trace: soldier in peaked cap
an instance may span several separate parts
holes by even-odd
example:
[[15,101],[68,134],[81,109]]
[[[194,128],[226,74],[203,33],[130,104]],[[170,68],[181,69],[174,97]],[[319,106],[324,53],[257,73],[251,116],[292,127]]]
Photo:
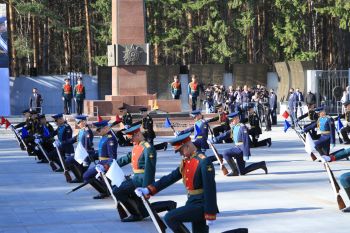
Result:
[[64,113],[66,114],[70,114],[71,112],[71,101],[73,96],[73,92],[72,87],[69,81],[71,81],[67,78],[64,79],[65,83],[62,88],[62,99],[64,102]]
[[144,206],[140,198],[137,197],[134,192],[135,188],[140,187],[145,187],[150,184],[154,182],[156,169],[157,153],[153,146],[149,142],[145,141],[145,139],[140,129],[142,125],[137,125],[127,129],[124,133],[130,138],[134,145],[131,152],[117,160],[118,165],[122,167],[130,163],[132,167],[133,173],[133,178],[125,181],[118,187],[114,186],[113,188],[113,192],[116,198],[124,204],[131,214],[129,217],[122,220],[124,222],[140,221],[141,220],[148,215],[147,211]]
[[255,170],[260,169],[264,170],[267,175],[267,169],[265,161],[262,161],[257,163],[253,163],[246,167],[246,163],[244,160],[243,156],[247,158],[251,155],[250,150],[250,146],[248,130],[244,124],[240,123],[239,114],[237,111],[232,113],[227,116],[231,119],[231,130],[227,131],[223,134],[215,138],[215,141],[220,141],[228,137],[232,137],[235,144],[233,148],[225,150],[223,153],[223,156],[229,165],[232,170],[227,176],[233,176],[240,175],[233,172],[233,171],[237,170],[235,168],[234,162],[232,158],[235,158],[237,162],[240,174],[241,175],[244,175]]
[[335,132],[334,119],[326,114],[325,108],[321,107],[323,108],[319,108],[319,118],[308,126],[303,129],[300,133],[305,133],[313,129],[318,128],[321,134],[320,138],[315,142],[315,149],[322,155],[329,155],[331,144],[333,149],[335,146]]
[[[309,104],[308,107],[308,112],[302,115],[297,118],[297,122],[308,117],[311,122],[307,124],[304,125],[304,128],[308,127],[308,126],[317,121],[319,117],[318,113],[319,111],[322,107],[318,108],[315,108],[315,104]],[[310,129],[309,131],[310,135],[313,140],[317,140],[321,137],[320,136],[315,129]]]
[[254,147],[266,146],[270,147],[272,142],[271,143],[271,138],[269,138],[258,141],[260,134],[262,134],[262,130],[260,126],[260,122],[259,117],[255,111],[254,110],[254,106],[250,105],[249,105],[247,109],[248,111],[248,118],[249,128],[248,132],[251,137],[251,146]]
[[[62,112],[61,114],[57,114],[52,116],[52,117],[55,121],[56,125],[58,126],[56,130],[52,134],[53,138],[56,134],[58,139],[54,142],[54,146],[58,148],[63,158],[61,159],[65,160],[65,156],[69,156],[74,153],[74,148],[72,144],[68,143],[69,141],[72,137],[72,129],[70,125],[64,120],[63,116]],[[61,167],[55,171],[57,172],[62,172],[63,170],[63,166],[61,163],[56,150],[52,150],[48,155],[51,160],[52,160],[60,166]]]
[[[120,107],[119,110],[122,115],[122,122],[123,124],[126,129],[129,128],[132,124],[133,119],[132,118],[131,114],[127,111],[125,107]],[[118,139],[118,142],[120,146],[132,146],[132,144],[129,139],[125,139],[124,134],[121,132],[123,131],[118,131],[115,133]]]
[[[47,153],[53,150],[54,150],[54,148],[52,144],[54,141],[52,134],[53,135],[55,130],[49,122],[47,122],[45,114],[42,114],[38,116],[38,122],[36,130],[36,137],[35,142],[36,144],[41,143],[42,147],[45,151]],[[40,150],[36,152],[40,161],[37,163],[45,163],[49,162],[47,160]]]
[[[102,136],[99,142],[98,149],[98,159],[99,161],[97,166],[101,165],[104,169],[104,172],[108,170],[109,166],[113,161],[113,159],[117,159],[117,141],[114,136],[111,135],[110,128],[106,119],[104,121],[92,123],[97,128],[96,133],[100,136]],[[109,196],[106,185],[105,185],[104,181],[99,180],[95,178],[97,172],[94,165],[86,171],[83,175],[84,182],[89,182],[91,186],[95,188],[99,193],[97,196],[94,196],[94,199],[102,199]]]
[[194,126],[179,132],[178,135],[180,135],[185,134],[190,132],[194,132],[195,136],[195,140],[193,143],[198,149],[199,150],[206,151],[204,150],[209,149],[209,146],[207,142],[208,136],[209,127],[208,122],[204,120],[200,110],[194,110],[196,111],[192,111],[190,115],[193,117],[195,121]]
[[77,104],[77,108],[76,111],[78,115],[81,115],[83,112],[83,104],[85,97],[86,93],[85,92],[85,88],[83,84],[82,83],[82,79],[81,77],[77,79],[77,84],[74,88],[74,90],[73,95],[75,100]]
[[76,142],[80,143],[84,148],[89,155],[90,156],[86,157],[82,163],[78,163],[74,158],[74,156],[70,156],[66,158],[65,162],[67,166],[67,169],[72,171],[76,178],[70,182],[73,183],[79,183],[83,181],[83,174],[88,168],[92,159],[94,162],[95,156],[95,151],[93,147],[93,135],[92,131],[88,125],[87,124],[86,119],[87,121],[87,116],[82,115],[78,115],[76,116],[75,117],[76,125],[80,128],[78,134],[68,140],[67,144],[73,144]]
[[344,144],[350,144],[350,140],[348,136],[348,135],[350,132],[350,101],[347,101],[343,104],[345,108],[345,113],[341,115],[340,114],[340,119],[341,118],[345,119],[347,123],[345,127],[343,127],[340,131],[344,140]]
[[216,192],[215,171],[212,162],[202,152],[198,151],[195,145],[191,142],[190,133],[186,133],[177,137],[169,142],[173,147],[176,152],[180,152],[183,159],[178,167],[169,174],[164,176],[157,181],[145,187],[136,189],[135,192],[138,196],[145,195],[154,195],[164,189],[182,179],[187,191],[187,196],[188,198],[185,206],[177,208],[168,212],[164,218],[166,223],[173,232],[180,233],[185,233],[189,232],[183,223],[188,222],[192,222],[192,232],[197,233],[204,233],[209,232],[209,225],[212,225],[218,212]]

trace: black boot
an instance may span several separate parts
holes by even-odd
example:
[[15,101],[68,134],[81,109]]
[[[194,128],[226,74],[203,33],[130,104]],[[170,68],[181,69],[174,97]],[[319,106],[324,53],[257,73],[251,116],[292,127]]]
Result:
[[130,222],[141,221],[144,217],[141,212],[139,208],[139,204],[136,200],[132,198],[128,198],[125,202],[124,200],[123,203],[126,208],[130,213],[131,215],[128,217],[121,220],[123,222]]
[[261,161],[263,162],[253,163],[251,164],[245,168],[244,174],[246,174],[259,169],[263,169],[265,172],[266,175],[268,173],[265,161]]
[[107,187],[106,187],[99,181],[95,178],[93,178],[89,180],[90,185],[94,188],[99,192],[99,195],[92,197],[95,199],[103,199],[109,196],[107,191]]
[[272,143],[271,138],[268,138],[267,141],[268,147],[271,147]]
[[72,183],[82,183],[83,181],[81,170],[76,165],[72,165],[70,168],[70,169],[73,173],[76,178],[75,179],[70,182]]
[[230,167],[232,171],[227,174],[227,176],[239,176],[239,172],[237,166],[235,162],[232,158],[229,158],[227,161],[227,162]]
[[185,225],[181,223],[177,229],[173,231],[175,232],[173,233],[190,233],[190,232],[186,227]]

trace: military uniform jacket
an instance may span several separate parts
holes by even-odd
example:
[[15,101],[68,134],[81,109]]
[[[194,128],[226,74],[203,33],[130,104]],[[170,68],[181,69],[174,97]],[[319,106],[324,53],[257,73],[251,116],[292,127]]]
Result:
[[[196,139],[195,137],[196,142],[196,146],[200,146],[200,147],[205,149],[209,149],[209,146],[207,142],[208,136],[209,127],[208,122],[203,119],[199,119],[201,120],[196,121],[194,125],[194,126],[191,127],[180,132],[179,135],[191,132],[194,132],[195,135],[197,135]],[[200,129],[199,130],[199,132],[196,131],[196,128]]]
[[127,114],[123,115],[122,120],[124,125],[129,125],[129,127],[132,123],[132,117],[130,113],[125,113]]
[[254,135],[258,135],[262,134],[262,129],[261,131],[260,123],[258,115],[254,112],[254,113],[249,115],[248,117],[249,119],[249,123],[251,127],[249,130],[249,134],[250,133]]
[[79,130],[79,133],[75,136],[70,139],[69,139],[67,143],[73,144],[76,142],[80,142],[87,152],[92,151],[94,151],[93,144],[93,134],[91,129],[87,126],[84,128]]
[[190,82],[188,85],[188,92],[191,96],[192,94],[192,97],[198,97],[199,95],[199,86],[198,82]]
[[85,87],[81,84],[77,84],[74,88],[74,94],[73,92],[74,97],[78,100],[84,100],[85,98]]
[[74,149],[73,145],[69,143],[69,139],[73,138],[72,137],[72,129],[69,124],[65,123],[64,124],[60,126],[54,131],[53,136],[57,135],[58,139],[61,143],[60,149],[63,149],[65,153],[70,154],[74,153]]
[[181,83],[179,82],[173,82],[171,85],[171,91],[172,95],[178,96],[182,94],[181,89]]
[[184,185],[188,193],[188,198],[186,206],[190,207],[191,204],[203,203],[205,216],[202,216],[208,220],[215,220],[218,212],[216,192],[215,171],[212,163],[205,155],[200,152],[197,152],[189,158],[182,160],[180,166],[174,170],[169,174],[161,178],[157,181],[147,187],[150,191],[151,195],[153,195],[182,179]]
[[[37,132],[37,129],[39,124],[37,120],[36,119],[28,118],[25,123],[22,127],[22,136],[23,140],[25,138],[26,141],[34,141],[34,134],[38,133]],[[24,128],[28,133],[29,134],[24,137],[23,138],[23,132]]]
[[117,141],[114,136],[111,135],[111,133],[105,134],[107,135],[102,136],[99,142],[98,148],[98,152],[99,160],[103,160],[103,161],[107,160],[107,163],[111,164],[113,161],[113,159],[117,159],[117,151],[118,145]]
[[67,99],[71,99],[72,97],[72,86],[69,84],[64,84],[62,88],[62,97],[66,98]]
[[232,138],[234,142],[236,147],[240,149],[245,157],[250,157],[251,153],[250,152],[250,144],[249,135],[247,127],[244,124],[240,123],[239,124],[231,126],[231,130],[226,131],[222,134],[216,137],[215,139],[219,142],[226,139],[231,138]]
[[42,142],[45,146],[45,147],[49,147],[52,148],[52,144],[54,140],[53,138],[54,132],[55,131],[50,123],[47,122],[45,125],[39,124],[38,124],[36,132],[38,134],[41,136]]
[[149,115],[146,116],[146,117],[142,119],[142,126],[144,130],[145,135],[146,133],[146,138],[153,139],[156,137],[155,133],[153,129],[153,120],[151,116]]
[[[347,112],[339,116],[341,119],[345,119],[347,121],[347,125],[350,126],[350,111],[347,111]],[[338,120],[338,116],[337,118],[334,120]]]
[[145,141],[141,141],[138,145],[134,145],[132,152],[128,153],[127,155],[122,157],[117,160],[119,166],[124,166],[131,163],[134,175],[132,179],[133,182],[136,187],[145,187],[148,185],[153,183],[155,179],[156,163],[157,155],[156,151],[152,145]]
[[308,126],[304,128],[304,131],[307,132],[317,127],[318,130],[320,131],[321,135],[329,135],[331,144],[335,144],[335,129],[334,122],[333,118],[329,117],[330,116],[327,116],[323,117],[319,117],[318,120],[312,123]]

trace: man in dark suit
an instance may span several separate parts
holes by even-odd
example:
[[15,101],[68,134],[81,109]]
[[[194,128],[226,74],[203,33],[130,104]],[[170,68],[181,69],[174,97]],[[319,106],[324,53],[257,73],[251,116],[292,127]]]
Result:
[[276,114],[277,106],[277,96],[274,92],[274,89],[272,89],[270,90],[269,101],[270,114],[272,125],[277,125],[277,112]]
[[29,108],[35,111],[40,113],[41,112],[41,108],[43,100],[41,94],[39,94],[37,88],[33,88],[32,93],[31,97],[30,95],[29,104]]
[[292,87],[290,90],[288,98],[288,108],[292,124],[294,127],[294,122],[296,119],[296,114],[295,116],[297,105],[297,95]]

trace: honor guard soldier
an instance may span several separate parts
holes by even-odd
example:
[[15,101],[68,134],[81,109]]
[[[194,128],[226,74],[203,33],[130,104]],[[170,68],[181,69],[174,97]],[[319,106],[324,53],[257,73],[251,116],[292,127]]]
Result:
[[165,222],[172,231],[178,233],[185,233],[189,232],[183,223],[188,222],[192,222],[192,233],[204,233],[209,232],[209,225],[212,225],[218,212],[216,192],[215,171],[212,162],[202,152],[198,151],[195,145],[191,142],[190,133],[186,133],[177,137],[169,142],[173,146],[175,153],[179,152],[183,159],[178,167],[169,174],[161,178],[157,181],[145,187],[136,189],[135,192],[138,196],[146,195],[154,195],[164,189],[182,179],[186,189],[188,198],[185,206],[177,208],[168,212],[164,217]]
[[[107,120],[93,123],[96,128],[96,133],[100,136],[102,136],[99,142],[98,149],[98,165],[106,166],[105,170],[108,170],[110,164],[112,163],[113,159],[117,159],[117,141],[114,136],[111,135],[110,128]],[[109,196],[106,185],[105,185],[104,181],[99,181],[101,180],[96,179],[97,172],[94,165],[86,171],[83,175],[84,182],[89,182],[91,186],[95,188],[99,193],[98,195],[93,197],[95,199],[102,199]]]
[[[218,116],[214,118],[213,118],[207,123],[212,122],[218,120],[220,123],[220,125],[213,128],[213,133],[215,137],[219,136],[221,132],[222,133],[223,133],[231,128],[230,127],[228,116],[227,118],[228,112],[224,111],[223,108],[222,104],[220,104],[216,106],[216,107],[218,111]],[[225,141],[225,143],[231,143],[233,142],[231,138],[227,138]]]
[[259,117],[254,110],[254,106],[250,105],[248,107],[248,122],[250,127],[247,128],[249,128],[248,132],[251,137],[251,147],[257,147],[266,146],[270,147],[271,145],[271,138],[263,139],[265,140],[257,141],[261,133],[262,135],[262,130],[260,126],[260,121]]
[[[25,127],[26,126],[32,127],[30,125],[34,124],[34,122],[31,117],[30,109],[25,109],[22,113],[25,119],[25,121],[21,122],[14,126],[14,127],[19,134],[22,131],[18,129]],[[23,151],[26,150],[21,140],[20,145],[20,146]],[[23,141],[25,144],[24,140]]]
[[223,134],[213,140],[219,142],[227,137],[232,137],[235,145],[232,149],[227,149],[223,152],[223,156],[229,165],[233,172],[228,173],[227,176],[237,176],[238,174],[234,172],[236,167],[232,158],[235,158],[237,162],[240,173],[241,176],[258,169],[263,169],[267,175],[267,169],[265,161],[262,161],[257,163],[253,163],[246,167],[246,163],[243,157],[249,158],[251,154],[250,151],[250,143],[248,129],[244,124],[240,123],[239,114],[237,111],[232,113],[227,116],[232,120],[231,130],[227,131]]
[[83,182],[83,174],[88,168],[91,162],[95,161],[95,151],[93,147],[93,135],[92,131],[88,125],[87,124],[86,119],[87,121],[87,116],[81,115],[77,115],[79,116],[75,116],[76,125],[79,127],[79,131],[77,135],[71,138],[67,143],[73,144],[76,142],[81,143],[81,144],[89,155],[90,156],[86,157],[82,164],[78,163],[74,158],[74,156],[70,156],[66,158],[65,162],[67,167],[67,169],[72,171],[76,178],[70,182],[73,183],[78,183]]
[[195,110],[197,111],[192,111],[190,115],[194,118],[195,122],[193,126],[178,133],[176,134],[179,135],[185,134],[190,132],[194,132],[195,140],[193,143],[198,149],[204,151],[210,148],[207,142],[208,137],[208,133],[209,127],[208,122],[204,120],[200,110]]
[[197,99],[200,93],[199,89],[199,85],[197,80],[196,75],[192,74],[192,83],[191,81],[188,85],[188,93],[190,100],[191,98],[192,106],[192,111],[195,111],[197,106]]
[[299,132],[303,134],[313,129],[317,128],[320,132],[321,136],[320,137],[315,143],[315,149],[322,155],[329,155],[331,143],[333,149],[335,146],[335,132],[334,119],[329,116],[326,115],[326,111],[323,107],[319,109],[319,117],[316,122],[311,123],[311,124]]
[[68,78],[66,78],[64,79],[65,83],[62,88],[62,99],[64,102],[64,114],[70,114],[71,112],[71,102],[73,95],[72,90],[72,86],[71,86]]
[[[125,129],[129,128],[132,124],[133,118],[132,120],[132,115],[127,111],[125,107],[120,107],[119,110],[122,116],[122,122],[124,126]],[[130,140],[124,138],[124,135],[121,130],[120,130],[115,133],[118,140],[119,145],[123,147],[124,146],[132,146],[132,144],[130,141]]]
[[342,118],[346,120],[347,122],[346,126],[341,129],[340,131],[344,141],[344,144],[350,144],[350,140],[348,136],[348,135],[350,132],[350,101],[346,101],[344,104],[345,110],[346,112],[339,117]]
[[[340,182],[344,189],[349,199],[350,199],[350,172],[349,172],[342,174],[340,177]],[[343,212],[348,213],[350,212],[350,207],[349,207],[342,209]]]
[[73,95],[77,105],[77,107],[76,111],[78,115],[81,115],[83,112],[83,104],[85,97],[85,88],[82,83],[82,79],[81,77],[77,79],[77,84],[74,88],[74,92]]
[[124,204],[124,205],[129,211],[131,215],[129,217],[122,220],[124,222],[141,221],[144,217],[148,216],[147,211],[144,206],[140,198],[136,196],[134,192],[135,188],[140,187],[145,187],[153,183],[155,179],[156,165],[157,157],[157,153],[153,146],[149,142],[145,141],[145,139],[140,129],[141,125],[131,127],[124,132],[129,139],[133,142],[133,147],[131,152],[117,160],[118,165],[122,167],[130,163],[132,167],[133,173],[133,178],[125,181],[118,187],[114,186],[113,188],[113,192],[116,198]]
[[[304,114],[297,118],[297,122],[304,119],[304,118],[308,117],[311,122],[305,125],[304,128],[308,127],[310,125],[315,122],[317,122],[319,116],[318,114],[319,110],[323,107],[317,108],[315,108],[315,104],[311,104],[309,105],[308,106],[308,112]],[[321,137],[320,136],[314,128],[309,130],[310,135],[313,140],[317,140]]]
[[181,94],[182,94],[181,88],[181,84],[177,75],[174,75],[174,81],[171,85],[171,90],[172,98],[175,99],[179,99]]
[[[35,142],[35,138],[34,136],[36,132],[38,123],[38,115],[36,111],[35,110],[31,110],[29,111],[30,117],[28,120],[26,120],[25,124],[20,131],[21,131],[21,135],[23,140],[26,145],[27,149],[27,152],[29,156],[37,156],[35,148],[36,146]],[[18,126],[19,125],[15,126],[18,127]]]
[[[52,116],[53,120],[54,119],[57,126],[57,129],[54,131],[53,136],[57,135],[58,140],[57,140],[53,143],[55,147],[59,149],[63,161],[65,160],[65,156],[68,156],[74,153],[74,148],[72,144],[68,143],[69,141],[72,137],[72,129],[70,125],[64,120],[62,112],[61,114],[57,114]],[[63,166],[61,163],[56,150],[52,150],[48,155],[49,158],[59,165],[60,168],[55,171],[57,172],[62,172],[63,170]]]
[[[52,144],[54,140],[52,135],[54,134],[54,130],[52,126],[46,119],[45,114],[42,114],[38,116],[39,123],[37,126],[36,135],[37,133],[38,137],[36,137],[35,142],[36,144],[41,143],[42,147],[45,151],[47,153],[53,150],[54,150],[54,148]],[[37,163],[45,163],[49,162],[47,160],[40,150],[37,153],[38,157],[40,161]]]

